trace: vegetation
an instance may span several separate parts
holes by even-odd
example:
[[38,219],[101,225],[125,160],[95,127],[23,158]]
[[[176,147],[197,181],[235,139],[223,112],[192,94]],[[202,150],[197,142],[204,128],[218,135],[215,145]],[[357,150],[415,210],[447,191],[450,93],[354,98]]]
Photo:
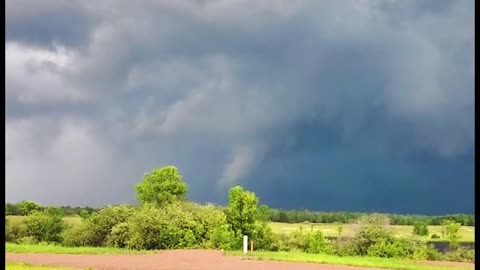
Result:
[[[91,252],[160,250],[167,249],[209,248],[229,250],[238,250],[242,245],[243,234],[255,243],[255,250],[286,252],[302,252],[306,254],[318,254],[341,257],[388,258],[418,260],[432,260],[447,259],[463,261],[474,261],[474,251],[459,248],[458,244],[461,239],[460,224],[452,220],[443,222],[443,227],[453,248],[446,254],[440,254],[419,237],[408,237],[396,235],[390,216],[379,214],[361,215],[352,222],[348,232],[337,224],[333,228],[334,239],[330,239],[320,230],[305,231],[301,228],[291,233],[274,233],[268,222],[268,214],[271,210],[265,206],[259,206],[259,199],[254,193],[237,186],[230,189],[227,207],[197,204],[186,200],[187,187],[175,166],[167,166],[153,171],[145,176],[142,182],[136,185],[137,197],[141,204],[137,206],[124,205],[108,206],[90,213],[83,212],[79,223],[69,224],[63,218],[63,211],[53,207],[31,207],[32,203],[24,203],[23,209],[30,215],[19,222],[6,217],[5,237],[7,242],[7,250],[41,250],[46,253],[46,249],[59,253],[85,249]],[[419,225],[417,231],[425,230],[424,225]]]
[[109,247],[67,247],[58,245],[48,244],[37,244],[33,245],[29,244],[24,244],[6,243],[5,248],[6,252],[13,253],[40,253],[63,254],[140,254],[154,252],[156,251],[141,251],[125,249]]
[[[303,262],[331,264],[345,265],[361,267],[383,268],[388,269],[415,270],[432,270],[471,269],[471,267],[451,267],[431,265],[424,263],[410,260],[390,258],[367,257],[349,256],[340,257],[331,255],[321,254],[312,254],[301,252],[282,252],[258,251],[248,255],[245,258],[264,260],[290,261],[295,262]],[[230,255],[242,256],[242,253],[238,251],[229,252]]]
[[16,263],[6,262],[5,267],[6,270],[66,270],[73,269],[73,268],[62,267],[58,267],[39,265],[35,265],[20,263]]
[[421,236],[427,236],[429,233],[427,225],[425,222],[416,222],[414,225],[413,233],[416,235]]
[[145,174],[143,181],[136,186],[137,197],[140,202],[145,203],[152,203],[158,206],[162,206],[184,198],[186,196],[188,188],[176,167],[172,166],[167,166],[159,169],[155,169],[149,174]]

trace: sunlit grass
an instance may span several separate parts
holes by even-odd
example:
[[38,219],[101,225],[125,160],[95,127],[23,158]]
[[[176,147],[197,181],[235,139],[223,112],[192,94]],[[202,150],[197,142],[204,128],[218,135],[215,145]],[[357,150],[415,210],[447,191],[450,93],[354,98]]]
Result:
[[31,245],[23,244],[5,243],[6,252],[13,253],[43,253],[66,254],[133,254],[154,253],[159,251],[139,251],[121,248],[103,247],[67,247],[55,245]]
[[[473,263],[472,267],[446,266],[430,265],[425,262],[388,258],[371,257],[349,256],[342,256],[344,257],[330,255],[318,254],[311,254],[300,252],[272,252],[254,251],[254,253],[243,257],[247,259],[270,260],[282,261],[301,262],[343,265],[365,267],[409,270],[439,270],[468,269],[473,269]],[[243,254],[239,251],[234,252],[227,252],[228,255],[243,256]]]

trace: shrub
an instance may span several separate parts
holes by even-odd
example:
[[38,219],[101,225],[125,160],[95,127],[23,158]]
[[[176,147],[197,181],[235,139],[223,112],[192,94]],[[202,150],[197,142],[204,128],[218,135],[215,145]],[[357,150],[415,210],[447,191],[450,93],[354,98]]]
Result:
[[18,243],[18,241],[22,238],[26,236],[24,224],[11,224],[10,221],[7,225],[6,223],[5,232],[5,241],[8,242]]
[[67,226],[64,230],[61,236],[62,238],[62,243],[64,246],[71,247],[75,247],[86,246],[89,244],[88,241],[89,233],[87,229],[86,225],[82,224],[83,225],[73,226]]
[[123,222],[118,224],[113,227],[112,228],[111,232],[107,239],[107,245],[110,246],[114,247],[123,248],[127,246],[127,244],[129,237],[129,229],[128,224],[127,222]]
[[21,237],[23,238],[18,239],[17,243],[19,244],[30,245],[35,245],[39,243],[39,242],[35,237],[31,236],[24,236],[26,237]]
[[127,221],[130,216],[134,213],[134,209],[130,206],[126,205],[121,205],[117,206],[108,206],[95,213],[91,214],[85,221],[87,233],[87,244],[93,246],[104,246],[107,244],[107,240],[111,232],[112,228],[116,225]]
[[429,233],[428,228],[426,223],[422,222],[417,222],[415,223],[414,224],[414,228],[413,232],[415,235],[422,236],[427,236]]
[[368,224],[361,227],[355,238],[355,247],[357,255],[367,255],[369,252],[369,248],[374,245],[377,244],[369,253],[379,253],[379,251],[372,251],[380,248],[379,246],[383,245],[387,245],[393,243],[394,237],[393,233],[389,230],[385,228],[381,225],[375,223],[373,224]]
[[65,227],[62,215],[54,211],[48,209],[42,212],[36,211],[32,213],[25,221],[25,228],[26,236],[33,237],[36,241],[41,242],[43,241],[48,242],[61,242],[61,234]]
[[162,249],[185,248],[193,247],[195,244],[199,243],[201,239],[196,238],[193,232],[200,231],[199,224],[195,222],[192,213],[183,210],[179,204],[174,203],[163,208],[156,208],[154,205],[148,204],[143,205],[138,211],[136,211],[128,221],[129,229],[129,239],[126,246],[135,249]]
[[327,253],[329,246],[330,243],[324,238],[322,233],[320,232],[322,231],[317,231],[308,234],[307,243],[307,250],[305,250],[309,253]]
[[426,251],[426,258],[427,260],[431,260],[438,261],[444,259],[441,257],[443,257],[441,253],[432,245],[428,245]]
[[254,248],[257,250],[271,250],[273,246],[274,239],[274,235],[271,229],[266,222],[261,221],[257,221],[256,223],[255,221],[254,229],[252,234],[251,239],[254,243]]
[[449,261],[466,262],[475,262],[475,250],[473,249],[460,247],[458,248],[450,251],[444,254],[444,259]]
[[337,239],[333,246],[334,248],[333,254],[335,255],[342,256],[352,256],[357,255],[357,252],[355,239],[347,238],[337,238]]
[[431,239],[439,239],[440,237],[440,236],[436,234],[432,234],[431,237]]

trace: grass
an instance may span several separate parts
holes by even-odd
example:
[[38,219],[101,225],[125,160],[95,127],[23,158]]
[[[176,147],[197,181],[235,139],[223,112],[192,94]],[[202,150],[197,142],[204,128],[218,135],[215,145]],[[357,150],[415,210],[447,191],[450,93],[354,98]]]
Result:
[[[361,267],[383,268],[390,269],[413,270],[438,270],[467,269],[472,269],[472,267],[446,266],[430,265],[425,262],[388,258],[369,257],[349,256],[340,257],[331,255],[317,254],[312,254],[297,252],[271,252],[255,251],[252,255],[248,255],[244,258],[250,259],[282,261],[301,262],[329,264],[354,266]],[[244,256],[239,250],[234,252],[227,252],[228,255],[239,256]]]
[[41,265],[34,265],[22,263],[14,263],[6,262],[5,267],[6,270],[66,270],[77,269],[75,268],[57,267]]
[[159,251],[139,251],[121,248],[99,247],[66,247],[55,245],[32,245],[22,244],[6,243],[5,248],[6,252],[13,253],[43,253],[66,254],[137,254],[154,253]]
[[[333,237],[338,236],[338,227],[341,226],[343,227],[342,236],[349,237],[353,237],[355,233],[355,224],[335,224],[313,223],[285,223],[271,222],[270,225],[273,231],[278,233],[282,232],[287,233],[297,230],[302,226],[303,230],[309,231],[313,228],[314,231],[319,230],[326,236],[329,236]],[[460,231],[461,237],[461,241],[468,242],[475,242],[475,227],[471,226],[462,226]],[[413,226],[399,225],[393,225],[389,227],[391,227],[397,236],[409,236],[413,234]],[[428,226],[429,232],[430,235],[435,234],[441,237],[442,235],[442,226]],[[422,238],[426,240],[437,241],[445,241],[445,238],[431,239],[427,237]]]

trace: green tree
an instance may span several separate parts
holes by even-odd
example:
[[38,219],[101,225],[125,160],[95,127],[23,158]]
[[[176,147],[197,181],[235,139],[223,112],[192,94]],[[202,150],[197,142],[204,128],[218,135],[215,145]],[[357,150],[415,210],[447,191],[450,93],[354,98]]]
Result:
[[341,235],[343,231],[343,226],[340,226],[337,228],[338,236],[342,236]]
[[18,208],[21,215],[25,215],[26,216],[31,215],[33,212],[41,210],[42,208],[39,204],[33,201],[26,200],[22,200],[18,205]]
[[413,233],[416,235],[421,236],[427,236],[429,233],[427,225],[425,222],[415,222],[414,225]]
[[244,235],[248,235],[250,238],[255,228],[255,222],[258,217],[257,207],[258,203],[258,199],[254,192],[244,190],[241,186],[236,186],[231,188],[229,192],[229,202],[227,210],[227,219],[233,230],[238,236]]
[[461,238],[460,232],[461,226],[461,224],[454,221],[448,220],[447,219],[444,223],[445,228],[448,241],[450,242],[450,248],[453,249],[457,249],[459,246],[459,242]]
[[175,201],[184,199],[187,193],[188,188],[186,184],[183,180],[177,168],[173,166],[166,166],[159,169],[155,169],[149,174],[145,174],[143,181],[136,185],[137,199],[143,203],[153,203],[160,207],[171,203]]

